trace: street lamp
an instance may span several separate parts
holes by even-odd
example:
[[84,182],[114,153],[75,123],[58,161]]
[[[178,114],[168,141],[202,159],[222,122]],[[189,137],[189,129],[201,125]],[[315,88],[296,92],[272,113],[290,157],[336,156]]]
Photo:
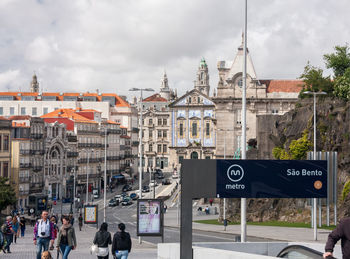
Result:
[[[316,160],[316,96],[319,95],[326,95],[327,93],[322,91],[320,92],[306,91],[302,93],[304,94],[313,95],[314,107],[314,144],[313,159]],[[316,242],[317,238],[317,198],[314,198],[313,201],[313,216],[314,234],[314,239]]]
[[[107,175],[106,171],[107,165],[107,133],[108,129],[107,125],[103,128],[105,132],[105,144],[104,161],[104,222],[106,222],[106,195],[107,189],[106,191],[107,181]],[[112,176],[112,172],[111,175],[110,181],[111,183]]]
[[90,153],[92,154],[94,151],[94,149],[87,150],[83,149],[82,151],[86,152],[87,154],[87,176],[86,191],[86,204],[88,203],[88,199],[89,183],[89,163]]
[[[139,123],[140,127],[139,138],[139,151],[140,155],[139,162],[139,196],[141,200],[142,198],[142,159],[143,155],[142,144],[142,122],[143,106],[143,102],[142,104],[143,98],[143,91],[148,91],[150,92],[155,91],[151,88],[132,88],[128,90],[131,91],[139,91],[140,93],[141,100],[140,103],[140,118]],[[141,237],[139,237],[139,243],[143,242],[142,241]]]

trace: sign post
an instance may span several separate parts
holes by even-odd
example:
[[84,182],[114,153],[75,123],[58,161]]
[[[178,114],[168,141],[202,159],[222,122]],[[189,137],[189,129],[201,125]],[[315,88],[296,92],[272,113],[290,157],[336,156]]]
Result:
[[84,205],[84,224],[96,224],[96,228],[98,229],[98,205]]
[[160,199],[138,199],[137,204],[137,236],[162,236],[162,241],[164,234],[164,228],[163,205],[163,201]]

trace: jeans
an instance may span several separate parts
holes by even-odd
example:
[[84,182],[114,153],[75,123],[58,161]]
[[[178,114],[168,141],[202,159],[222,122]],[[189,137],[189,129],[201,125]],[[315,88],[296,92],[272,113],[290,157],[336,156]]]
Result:
[[40,259],[41,259],[41,253],[44,251],[48,251],[50,240],[50,238],[42,238],[38,237],[37,240],[37,257],[35,258]]
[[8,251],[6,252],[10,252],[10,246],[12,242],[13,238],[13,234],[5,234],[5,236],[7,243],[6,247],[3,249]]
[[62,253],[62,259],[68,259],[68,256],[72,248],[72,247],[67,245],[61,244],[60,247],[60,249]]
[[21,237],[24,237],[25,232],[25,228],[21,228]]
[[117,252],[116,255],[117,259],[127,259],[128,257],[128,250],[121,250]]

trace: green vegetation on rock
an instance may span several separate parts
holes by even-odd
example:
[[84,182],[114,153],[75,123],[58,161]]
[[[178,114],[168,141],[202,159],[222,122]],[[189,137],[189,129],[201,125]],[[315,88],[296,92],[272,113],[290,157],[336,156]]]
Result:
[[345,184],[342,191],[342,200],[344,201],[345,199],[348,195],[350,191],[350,180],[348,180]]
[[8,183],[8,179],[3,177],[0,177],[0,211],[4,210],[7,206],[12,205],[14,205],[16,202],[16,195],[14,190],[10,184]]

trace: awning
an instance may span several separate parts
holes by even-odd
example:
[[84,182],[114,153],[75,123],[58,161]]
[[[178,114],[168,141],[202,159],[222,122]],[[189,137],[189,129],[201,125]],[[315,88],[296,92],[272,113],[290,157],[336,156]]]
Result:
[[113,178],[117,179],[121,179],[125,177],[125,176],[121,174],[119,175],[114,175]]
[[131,179],[130,175],[126,174],[127,173],[122,173],[122,174],[125,178],[126,179]]

